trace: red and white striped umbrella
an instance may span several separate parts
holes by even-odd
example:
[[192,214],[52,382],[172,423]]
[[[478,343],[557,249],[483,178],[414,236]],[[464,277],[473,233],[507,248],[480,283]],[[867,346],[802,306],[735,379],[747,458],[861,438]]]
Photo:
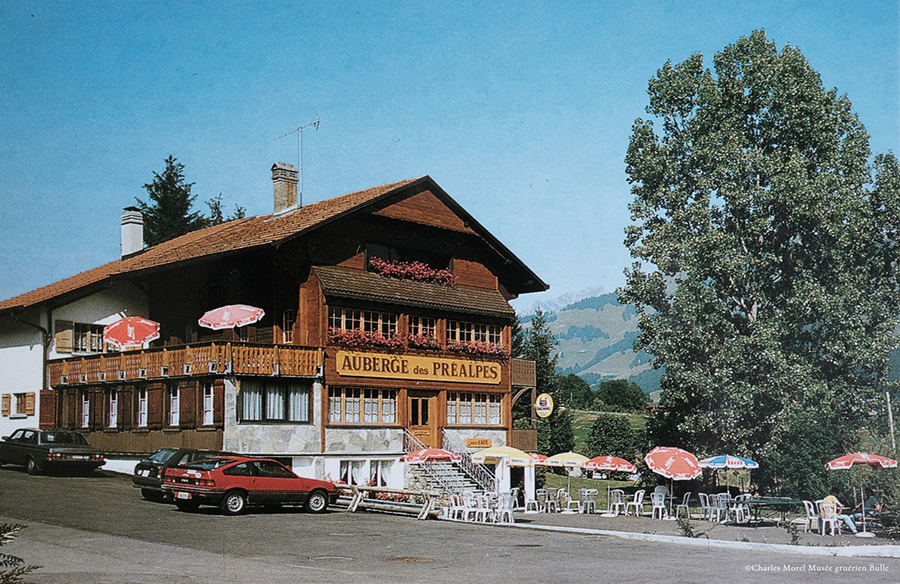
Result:
[[422,463],[432,461],[450,461],[457,462],[461,460],[461,455],[447,450],[436,448],[424,448],[408,453],[401,458],[401,461],[409,463]]
[[597,470],[613,472],[636,472],[636,467],[631,463],[621,458],[613,456],[599,456],[589,460],[584,463],[584,468],[591,470]]
[[701,474],[702,470],[696,457],[691,453],[680,448],[668,447],[656,447],[645,456],[645,461],[651,471],[673,480],[691,480]]
[[122,348],[142,347],[146,343],[159,338],[159,332],[160,324],[151,320],[136,316],[123,318],[104,327],[104,341],[112,345]]
[[861,452],[858,452],[842,456],[826,463],[826,468],[830,470],[837,470],[848,469],[857,464],[876,466],[882,468],[896,468],[898,464],[897,460],[878,455]]
[[528,453],[534,460],[534,464],[537,465],[545,466],[548,464],[546,463],[548,456],[538,453],[534,453],[530,452]]
[[225,306],[208,311],[198,320],[199,325],[214,330],[219,330],[244,326],[255,323],[262,319],[265,313],[263,309],[241,304]]

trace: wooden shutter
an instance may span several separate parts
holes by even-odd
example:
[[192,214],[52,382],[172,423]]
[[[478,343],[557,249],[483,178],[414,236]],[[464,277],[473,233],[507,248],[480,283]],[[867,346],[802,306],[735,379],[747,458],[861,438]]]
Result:
[[197,381],[191,382],[182,382],[180,385],[180,400],[179,404],[180,410],[180,427],[196,427],[198,405],[197,394]]
[[50,429],[63,426],[62,419],[57,426],[56,416],[57,412],[57,393],[53,390],[42,390],[40,393],[40,420],[39,424],[42,429]]
[[118,425],[121,430],[131,430],[132,427],[135,408],[134,402],[135,388],[131,386],[118,386],[117,389],[119,397],[118,414]]
[[35,392],[30,392],[25,394],[25,415],[31,416],[35,414]]
[[163,415],[166,397],[163,385],[158,383],[147,386],[148,400],[148,428],[155,429],[159,429],[163,427]]
[[220,427],[224,426],[225,392],[225,384],[223,379],[216,379],[213,383],[213,401],[214,405],[213,420],[215,426]]
[[11,394],[2,394],[2,405],[0,405],[0,415],[5,416],[9,416],[10,414]]
[[59,353],[71,353],[74,349],[74,321],[55,320],[55,350]]

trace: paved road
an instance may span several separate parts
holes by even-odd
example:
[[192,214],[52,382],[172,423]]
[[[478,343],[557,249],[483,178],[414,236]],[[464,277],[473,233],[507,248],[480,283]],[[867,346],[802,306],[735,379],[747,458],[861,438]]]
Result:
[[100,473],[92,477],[29,476],[15,467],[0,468],[0,522],[17,522],[29,525],[17,539],[0,550],[44,567],[28,577],[34,583],[216,583],[244,581],[274,583],[498,583],[637,582],[694,583],[710,577],[723,582],[900,582],[900,560],[822,557],[753,551],[697,548],[603,537],[432,521],[423,522],[405,517],[336,511],[317,516],[291,510],[224,517],[211,510],[192,514],[180,513],[172,506],[143,501],[126,476]]

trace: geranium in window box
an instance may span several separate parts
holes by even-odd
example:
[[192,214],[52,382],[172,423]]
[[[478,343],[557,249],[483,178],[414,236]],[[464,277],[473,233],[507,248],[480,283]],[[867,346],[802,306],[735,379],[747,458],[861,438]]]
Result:
[[449,269],[435,270],[423,262],[413,261],[409,262],[397,261],[387,261],[373,256],[369,261],[369,265],[378,273],[384,276],[400,279],[405,279],[451,286],[456,283],[456,278]]
[[437,339],[433,336],[421,334],[410,334],[408,338],[408,344],[410,348],[413,348],[427,350],[439,350],[441,347]]
[[395,335],[385,336],[377,332],[367,332],[359,329],[346,330],[333,328],[329,330],[329,338],[332,343],[353,348],[362,348],[375,346],[392,349],[399,349],[403,347],[403,341]]
[[469,354],[499,356],[504,357],[509,355],[507,349],[501,345],[482,341],[447,341],[447,350],[452,352]]

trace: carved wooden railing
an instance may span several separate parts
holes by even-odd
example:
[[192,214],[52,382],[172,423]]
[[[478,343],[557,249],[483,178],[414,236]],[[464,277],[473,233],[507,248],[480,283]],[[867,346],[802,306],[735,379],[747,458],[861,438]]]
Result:
[[245,343],[215,343],[211,343],[59,359],[48,363],[50,385],[54,387],[64,385],[182,377],[216,374],[312,377],[318,375],[319,367],[323,365],[323,349],[277,345],[257,345]]

